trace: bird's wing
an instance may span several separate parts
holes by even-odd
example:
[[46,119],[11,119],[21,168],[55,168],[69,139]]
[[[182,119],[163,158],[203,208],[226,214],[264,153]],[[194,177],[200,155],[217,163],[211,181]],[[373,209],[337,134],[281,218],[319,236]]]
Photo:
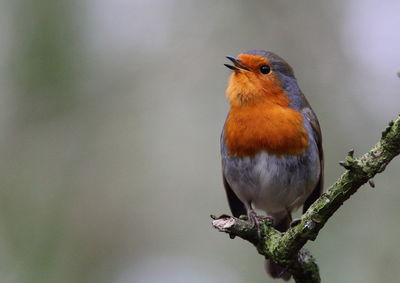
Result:
[[244,205],[239,199],[233,191],[227,181],[224,175],[223,176],[223,182],[228,200],[229,206],[233,215],[236,217],[238,217],[241,215],[247,215],[246,209]]
[[318,147],[320,163],[320,173],[319,180],[316,186],[311,194],[306,200],[303,206],[303,214],[307,210],[314,201],[319,198],[322,193],[323,189],[324,165],[324,161],[322,143],[322,138],[320,126],[317,118],[311,107],[307,106],[302,111],[305,118],[310,122],[312,129],[313,135]]
[[235,217],[239,217],[241,215],[247,215],[247,212],[245,206],[242,202],[236,195],[227,181],[227,180],[224,174],[225,163],[227,158],[227,150],[226,145],[224,139],[224,135],[225,131],[223,130],[220,137],[221,154],[222,162],[222,170],[223,182],[227,197],[229,205],[230,208],[232,213]]

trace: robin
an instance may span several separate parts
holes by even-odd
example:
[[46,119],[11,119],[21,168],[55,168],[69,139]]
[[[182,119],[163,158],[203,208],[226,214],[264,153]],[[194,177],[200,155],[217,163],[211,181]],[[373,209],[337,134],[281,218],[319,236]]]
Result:
[[[323,186],[323,154],[320,125],[316,116],[298,85],[291,66],[276,54],[267,51],[255,50],[243,53],[235,57],[227,57],[234,65],[224,64],[232,71],[226,92],[230,108],[221,136],[221,149],[223,181],[231,211],[235,217],[247,214],[251,222],[258,227],[259,223],[254,208],[262,210],[272,219],[273,225],[277,230],[284,232],[289,228],[292,221],[291,213],[303,204],[303,213],[321,195]],[[266,259],[266,271],[274,278],[290,279],[290,274],[285,267]]]

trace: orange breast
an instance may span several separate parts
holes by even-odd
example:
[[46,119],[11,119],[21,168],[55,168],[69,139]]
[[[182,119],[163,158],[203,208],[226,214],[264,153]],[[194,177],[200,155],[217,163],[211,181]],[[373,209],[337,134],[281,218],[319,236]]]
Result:
[[292,155],[301,155],[308,146],[309,142],[307,132],[304,127],[304,123],[302,115],[298,112],[289,108],[266,102],[264,103],[246,106],[231,107],[225,126],[225,141],[227,145],[228,152],[232,155],[241,157],[246,156],[251,156],[263,150],[272,153],[279,155],[287,154]]

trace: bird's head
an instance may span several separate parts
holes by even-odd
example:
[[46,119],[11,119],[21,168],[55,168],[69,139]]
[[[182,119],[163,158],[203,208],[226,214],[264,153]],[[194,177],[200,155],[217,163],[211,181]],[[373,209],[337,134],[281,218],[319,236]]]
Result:
[[281,58],[277,55],[267,51],[258,50],[254,51],[249,51],[241,54],[236,57],[226,56],[233,64],[226,64],[224,65],[233,71],[229,80],[226,92],[229,103],[233,106],[238,106],[249,105],[263,101],[267,101],[284,106],[288,106],[290,102],[288,97],[285,93],[283,79],[287,79],[295,82],[295,80],[292,68]]

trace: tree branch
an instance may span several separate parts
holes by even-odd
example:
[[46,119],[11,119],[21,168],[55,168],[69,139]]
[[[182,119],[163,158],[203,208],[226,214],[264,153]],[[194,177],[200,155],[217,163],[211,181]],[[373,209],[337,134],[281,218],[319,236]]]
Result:
[[293,274],[295,281],[303,283],[307,282],[311,283],[320,282],[318,267],[313,257],[302,247],[310,240],[315,240],[319,232],[328,220],[341,205],[364,184],[368,182],[374,187],[372,179],[376,174],[382,172],[393,158],[400,154],[400,116],[395,120],[390,122],[388,128],[383,131],[380,141],[368,152],[359,158],[354,158],[352,149],[348,154],[345,161],[340,163],[346,170],[338,180],[310,206],[308,210],[303,214],[299,223],[282,234],[274,229],[268,219],[260,218],[261,240],[258,239],[256,228],[247,221],[225,215],[218,218],[213,217],[213,227],[222,232],[228,233],[232,237],[237,236],[250,242],[256,246],[259,253],[282,265],[287,266],[289,271]]

